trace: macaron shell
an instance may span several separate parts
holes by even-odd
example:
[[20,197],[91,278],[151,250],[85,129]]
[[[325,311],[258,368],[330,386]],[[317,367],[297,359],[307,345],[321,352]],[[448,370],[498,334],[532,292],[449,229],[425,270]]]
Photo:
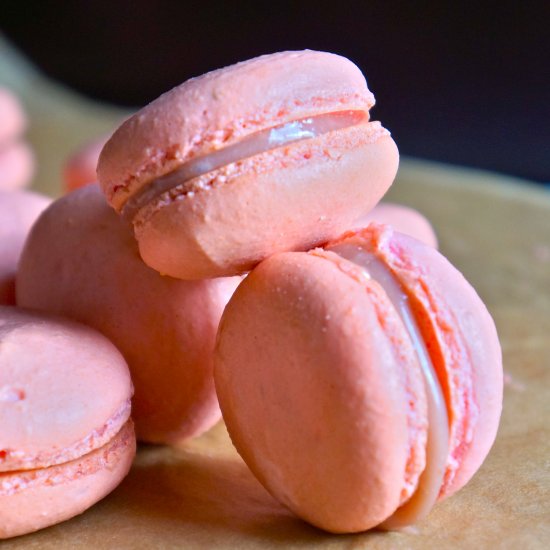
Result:
[[129,419],[113,439],[102,447],[76,460],[41,470],[0,474],[0,539],[8,538],[32,532],[65,520],[80,514],[112,491],[129,472],[135,453],[135,439],[132,423]]
[[176,188],[140,211],[133,222],[142,258],[150,266],[162,273],[186,279],[220,276],[245,272],[271,254],[289,250],[305,250],[333,238],[349,228],[354,220],[370,206],[374,206],[392,183],[398,164],[398,151],[388,132],[375,122],[356,126],[287,145],[224,167],[188,183],[186,196]]
[[334,54],[307,50],[294,52],[282,52],[263,56],[214,71],[188,81],[161,96],[123,124],[105,146],[98,164],[99,180],[110,203],[118,210],[130,195],[150,180],[172,171],[188,159],[200,156],[234,143],[254,132],[290,121],[327,112],[358,109],[367,111],[374,104],[374,100],[359,69],[349,60]]
[[0,191],[0,305],[15,305],[15,277],[17,266],[23,245],[31,226],[39,215],[51,202],[51,198],[29,191]]
[[0,149],[0,190],[12,191],[20,189],[28,185],[32,178],[34,171],[34,156],[29,145],[21,140],[10,144]]
[[406,234],[437,249],[438,245],[437,237],[433,228],[428,219],[419,212],[409,207],[393,203],[383,202],[378,204],[371,210],[366,209],[364,214],[351,225],[350,230],[359,230],[365,228],[372,222],[382,224],[391,225],[395,231]]
[[38,315],[14,307],[0,306],[0,416],[3,425],[0,434],[0,472],[39,468],[74,459],[102,445],[116,433],[129,417],[132,386],[124,359],[112,344],[100,334],[85,326],[54,317]]
[[389,227],[372,224],[369,228],[340,241],[365,246],[390,268],[409,294],[412,307],[439,375],[451,413],[450,426],[450,455],[446,474],[440,496],[449,496],[466,484],[483,462],[495,439],[502,407],[502,355],[494,323],[484,304],[468,282],[438,251],[408,236],[392,231]]
[[[269,258],[252,271],[235,293],[224,312],[218,334],[215,368],[216,387],[225,422],[236,448],[258,478],[276,498],[310,523],[332,532],[355,532],[373,527],[389,516],[402,503],[407,465],[416,468],[416,477],[423,468],[422,447],[425,443],[425,424],[416,435],[417,447],[410,448],[409,397],[415,401],[421,426],[426,410],[425,395],[418,364],[399,320],[375,285],[366,288],[341,270],[335,262],[303,253],[282,253]],[[411,452],[420,453],[411,463]]]
[[7,144],[12,141],[21,136],[25,129],[27,124],[27,120],[23,109],[19,101],[15,95],[6,88],[0,87],[0,150]]
[[130,368],[135,388],[133,412],[138,438],[152,442],[175,442],[206,430],[220,418],[212,374],[212,355],[219,318],[228,299],[240,280],[236,278],[189,282],[163,277],[141,262],[131,230],[107,204],[97,185],[90,185],[61,198],[42,214],[29,238],[21,259],[17,282],[17,304],[65,315],[92,326],[110,338],[124,356]]

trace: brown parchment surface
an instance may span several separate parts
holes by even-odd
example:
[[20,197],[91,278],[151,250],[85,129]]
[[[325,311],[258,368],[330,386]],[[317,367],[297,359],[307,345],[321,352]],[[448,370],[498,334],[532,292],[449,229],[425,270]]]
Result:
[[[36,533],[0,543],[1,550],[30,549],[144,549],[148,548],[293,549],[381,549],[504,548],[525,550],[550,547],[550,192],[502,176],[407,159],[402,161],[397,180],[387,198],[418,208],[432,221],[440,240],[440,248],[475,287],[495,318],[502,344],[506,379],[503,414],[497,440],[487,460],[465,489],[436,507],[428,518],[406,533],[371,532],[344,536],[328,535],[300,521],[277,503],[252,476],[231,445],[223,424],[176,449],[143,445],[128,477],[112,494],[79,517]],[[39,167],[33,188],[54,195],[60,194],[59,170],[64,156],[80,143],[109,130],[127,113],[89,102],[46,81],[0,38],[0,83],[19,91],[32,118],[29,136],[37,152]]]

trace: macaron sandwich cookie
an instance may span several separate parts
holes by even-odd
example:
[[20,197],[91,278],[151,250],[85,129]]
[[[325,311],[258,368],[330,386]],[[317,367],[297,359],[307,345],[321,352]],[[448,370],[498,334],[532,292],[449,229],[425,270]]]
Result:
[[135,453],[135,439],[130,413],[132,386],[127,367],[121,355],[107,339],[90,328],[57,318],[39,315],[14,307],[0,305],[0,539],[25,534],[67,519],[81,513],[114,489],[128,472]]
[[20,259],[16,282],[17,305],[65,316],[91,326],[109,338],[126,359],[134,382],[133,415],[138,439],[152,443],[174,443],[199,434],[212,426],[220,417],[213,379],[213,351],[218,323],[226,303],[240,281],[240,277],[185,281],[161,275],[142,262],[131,229],[107,204],[96,183],[76,190],[54,202],[37,220],[27,240]]
[[266,55],[193,78],[163,95],[122,124],[103,148],[98,162],[98,178],[109,202],[126,220],[132,221],[142,260],[159,272],[181,279],[195,279],[243,273],[273,253],[290,250],[305,250],[334,238],[351,227],[353,221],[376,204],[393,181],[398,165],[398,151],[388,131],[368,117],[375,100],[358,68],[346,58],[325,52],[303,51]]
[[456,492],[471,478],[483,461],[495,438],[502,404],[502,375],[501,352],[494,324],[484,304],[464,278],[437,250],[383,225],[372,224],[365,230],[348,234],[319,250],[275,254],[255,268],[238,288],[226,308],[220,324],[215,359],[215,380],[223,416],[235,447],[261,482],[277,499],[308,522],[334,533],[357,532],[377,526],[388,529],[400,528],[424,517],[436,502]]

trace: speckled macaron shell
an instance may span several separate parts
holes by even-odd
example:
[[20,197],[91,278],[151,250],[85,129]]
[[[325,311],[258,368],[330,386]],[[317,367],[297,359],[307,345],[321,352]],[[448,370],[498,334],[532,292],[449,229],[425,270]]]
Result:
[[[409,341],[390,303],[375,285],[369,285],[370,292],[342,272],[334,262],[304,253],[282,253],[269,258],[252,271],[228,304],[219,329],[215,368],[216,387],[225,422],[236,448],[260,481],[275,497],[308,522],[331,532],[356,532],[375,526],[390,515],[414,488],[424,465],[426,399],[418,364]],[[408,406],[410,396],[414,396],[416,419]]]
[[323,52],[303,51],[278,53],[254,59],[192,79],[162,96],[123,124],[106,144],[99,159],[98,177],[109,202],[120,211],[127,199],[154,179],[173,171],[187,161],[221,149],[257,132],[292,121],[328,113],[357,110],[366,113],[365,121],[352,126],[281,146],[231,163],[192,179],[153,199],[139,210],[133,221],[141,255],[147,264],[162,273],[187,280],[245,272],[267,256],[279,251],[308,248],[333,238],[350,227],[351,222],[380,199],[392,182],[397,169],[398,151],[388,132],[377,122],[368,122],[368,111],[375,101],[356,65],[343,57]]
[[92,326],[110,338],[124,356],[129,366],[135,386],[133,412],[138,438],[144,441],[160,443],[174,443],[208,429],[220,416],[212,374],[212,355],[218,322],[224,307],[241,278],[194,281],[183,281],[161,276],[141,262],[131,230],[107,204],[97,185],[89,185],[58,200],[40,217],[28,240],[21,258],[17,281],[17,304],[61,314]]
[[[279,254],[261,263],[238,288],[223,315],[218,335],[215,364],[215,379],[223,415],[235,446],[257,477],[276,498],[312,524],[333,532],[354,532],[371,528],[387,518],[411,495],[425,462],[426,406],[422,378],[409,338],[381,286],[358,275],[359,267],[331,252],[325,250]],[[384,226],[372,226],[367,230],[348,236],[346,241],[365,248],[391,268],[404,286],[419,298],[411,300],[427,343],[436,358],[435,364],[451,414],[451,449],[440,497],[448,496],[465,484],[479,467],[494,440],[502,403],[502,371],[500,349],[492,319],[471,286],[436,250]]]
[[387,202],[381,202],[371,210],[365,213],[353,223],[350,229],[357,230],[365,228],[372,222],[389,225],[396,231],[410,236],[432,247],[437,248],[438,246],[437,236],[430,222],[425,216],[415,209],[403,205]]
[[0,191],[0,305],[15,305],[15,278],[18,262],[24,242],[33,223],[39,215],[51,202],[50,198],[34,192],[19,190],[21,191]]
[[90,506],[113,489],[127,473],[135,452],[135,438],[130,418],[131,381],[127,367],[121,355],[105,337],[90,328],[62,319],[8,306],[0,306],[0,416],[3,424],[0,433],[0,539],[33,531],[74,516]]
[[102,136],[102,137],[84,144],[68,158],[63,167],[63,183],[65,192],[69,192],[89,184],[97,181],[96,167],[100,153],[106,142],[109,136]]

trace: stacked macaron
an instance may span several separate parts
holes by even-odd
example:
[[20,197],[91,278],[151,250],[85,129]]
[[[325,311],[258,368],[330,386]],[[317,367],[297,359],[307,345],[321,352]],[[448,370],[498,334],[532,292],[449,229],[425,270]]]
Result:
[[[423,518],[437,501],[461,488],[481,465],[495,437],[501,409],[502,377],[500,350],[493,321],[470,285],[437,251],[434,230],[418,213],[392,204],[372,210],[394,180],[399,155],[388,131],[368,117],[374,100],[360,71],[348,60],[329,53],[303,51],[264,56],[190,80],[157,99],[116,130],[99,157],[98,176],[109,203],[132,226],[144,262],[161,273],[187,280],[240,274],[252,270],[229,301],[218,330],[214,375],[223,417],[236,448],[257,477],[274,496],[307,521],[333,532],[355,532],[377,525],[393,529]],[[372,221],[391,222],[427,245],[378,224],[361,229]]]
[[[140,440],[172,444],[205,431],[219,418],[218,402],[233,443],[254,474],[273,496],[306,521],[332,532],[355,532],[379,526],[393,530],[423,518],[436,502],[461,488],[480,467],[495,437],[503,395],[500,350],[494,324],[474,290],[436,249],[437,241],[429,222],[416,212],[396,205],[376,205],[394,181],[399,153],[388,131],[369,117],[374,98],[360,70],[349,60],[327,52],[301,51],[262,56],[190,80],[161,96],[122,124],[102,148],[97,168],[99,184],[76,190],[51,205],[39,216],[22,254],[16,282],[17,305],[57,314],[91,325],[112,341],[128,364],[135,387],[133,413]],[[0,535],[21,532],[0,515]],[[75,160],[95,158],[98,148],[91,147]],[[58,465],[34,461],[39,469]]]

